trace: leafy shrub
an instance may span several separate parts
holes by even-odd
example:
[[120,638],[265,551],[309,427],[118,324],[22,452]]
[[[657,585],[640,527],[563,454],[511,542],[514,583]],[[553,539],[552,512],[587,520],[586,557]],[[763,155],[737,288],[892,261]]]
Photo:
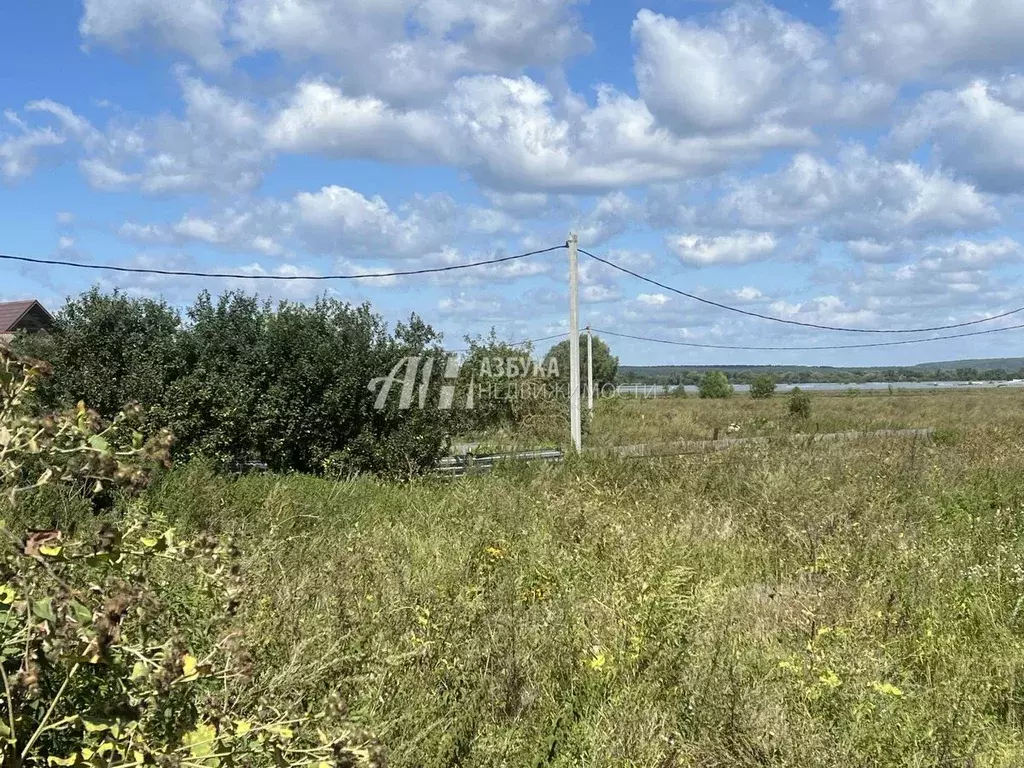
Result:
[[684,384],[681,383],[677,385],[669,385],[671,388],[667,391],[668,396],[676,398],[684,399],[688,396]]
[[550,355],[538,360],[532,346],[512,346],[498,339],[493,328],[488,337],[465,338],[469,348],[461,364],[457,397],[460,403],[465,401],[472,388],[473,408],[459,410],[461,430],[467,434],[509,427],[517,435],[529,434],[538,439],[562,439],[567,428],[569,370]]
[[131,401],[143,404],[150,429],[169,428],[176,436],[178,457],[206,456],[227,467],[263,462],[274,470],[320,471],[330,456],[350,470],[410,474],[434,464],[454,429],[454,414],[435,408],[400,408],[397,394],[378,409],[370,381],[387,376],[404,357],[440,353],[437,334],[415,316],[391,332],[368,305],[356,306],[323,298],[310,305],[282,303],[278,307],[241,293],[229,293],[215,299],[203,292],[182,318],[162,303],[93,291],[69,301],[57,316],[55,331],[47,336],[17,339],[18,347],[44,356],[54,365],[55,375],[38,397],[51,408],[67,407],[83,399],[97,403],[100,416],[111,418]]
[[799,387],[795,387],[790,394],[788,408],[791,415],[796,417],[805,418],[809,418],[811,414],[811,398],[809,394],[802,391]]
[[750,386],[750,397],[754,399],[769,399],[774,395],[776,388],[776,384],[774,378],[767,374],[760,374],[752,382]]
[[722,399],[730,397],[733,393],[733,389],[729,382],[725,373],[720,371],[708,371],[701,379],[699,386],[699,396],[704,399]]
[[[379,765],[382,758],[371,737],[345,726],[336,738],[326,734],[342,720],[327,709],[289,708],[252,700],[247,689],[254,665],[233,622],[244,588],[233,544],[207,536],[186,542],[137,510],[117,525],[105,525],[91,541],[66,541],[60,530],[32,531],[20,537],[0,520],[0,613],[4,630],[0,638],[0,763],[4,766],[131,766],[154,765],[231,766]],[[61,480],[90,491],[109,483],[129,488],[144,486],[149,476],[145,463],[167,460],[168,436],[147,443],[139,433],[132,433],[130,447],[116,447],[128,417],[118,417],[108,426],[81,404],[73,415],[40,418],[30,411],[30,398],[46,368],[0,350],[0,485],[8,502],[17,504],[23,494]]]

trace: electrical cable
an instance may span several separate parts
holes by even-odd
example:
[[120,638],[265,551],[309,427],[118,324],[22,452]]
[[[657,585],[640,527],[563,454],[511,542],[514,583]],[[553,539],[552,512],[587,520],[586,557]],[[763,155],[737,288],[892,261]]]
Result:
[[223,273],[213,273],[190,271],[178,271],[99,264],[92,264],[0,254],[0,260],[14,261],[53,266],[62,266],[89,270],[108,271],[137,274],[147,274],[180,277],[193,277],[227,279],[291,281],[305,280],[314,281],[376,279],[442,273],[510,262],[567,248],[564,244],[553,247],[514,255],[456,265],[379,273],[319,275],[254,275]]
[[990,322],[1024,312],[1024,306],[981,319],[946,325],[905,329],[869,329],[827,325],[783,318],[742,309],[686,292],[660,282],[579,248],[579,252],[612,268],[660,288],[708,305],[747,316],[779,323],[823,330],[857,333],[882,334],[919,333],[956,329]]
[[1024,324],[959,334],[946,335],[919,339],[912,339],[896,341],[841,345],[811,346],[767,346],[721,345],[660,339],[628,334],[593,328],[593,333],[634,340],[678,346],[708,349],[751,351],[802,351],[825,350],[844,350],[896,346],[973,337],[1014,330],[1024,329]]

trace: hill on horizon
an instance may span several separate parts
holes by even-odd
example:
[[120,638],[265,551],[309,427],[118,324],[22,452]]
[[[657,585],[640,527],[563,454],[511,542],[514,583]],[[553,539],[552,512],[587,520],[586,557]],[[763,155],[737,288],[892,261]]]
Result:
[[783,383],[816,382],[918,381],[985,378],[987,373],[995,371],[998,379],[1024,378],[1024,357],[968,359],[930,362],[901,366],[824,366],[802,365],[678,365],[643,366],[619,365],[619,381],[626,382],[674,383],[682,380],[686,383],[694,383],[701,373],[710,370],[722,370],[735,382],[745,383],[757,374],[771,374]]

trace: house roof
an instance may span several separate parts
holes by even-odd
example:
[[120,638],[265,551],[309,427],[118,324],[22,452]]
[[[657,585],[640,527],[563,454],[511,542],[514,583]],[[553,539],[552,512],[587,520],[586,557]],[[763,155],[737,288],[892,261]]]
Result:
[[10,302],[0,302],[0,333],[10,333],[17,329],[21,321],[34,309],[42,313],[49,325],[54,321],[48,311],[36,300],[25,300]]

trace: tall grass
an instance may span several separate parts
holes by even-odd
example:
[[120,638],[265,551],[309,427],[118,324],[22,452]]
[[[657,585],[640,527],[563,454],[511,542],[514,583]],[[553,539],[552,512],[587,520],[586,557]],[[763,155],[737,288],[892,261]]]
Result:
[[[946,437],[929,446],[900,440],[799,447],[757,446],[714,455],[652,460],[583,459],[556,466],[511,466],[491,476],[392,484],[363,479],[341,483],[303,476],[219,477],[199,464],[177,469],[136,503],[184,528],[231,532],[247,555],[244,571],[251,588],[238,617],[267,674],[255,681],[257,694],[295,700],[334,695],[387,745],[392,766],[1015,766],[1024,764],[1024,449],[1018,400],[1003,393],[815,399],[814,414],[825,427],[944,426]],[[688,427],[769,412],[746,398],[725,403],[691,400],[635,405],[685,435]],[[604,412],[597,418],[616,419],[625,432],[634,419]],[[616,437],[623,444],[649,434],[639,431]],[[782,413],[783,398],[763,404]]]

